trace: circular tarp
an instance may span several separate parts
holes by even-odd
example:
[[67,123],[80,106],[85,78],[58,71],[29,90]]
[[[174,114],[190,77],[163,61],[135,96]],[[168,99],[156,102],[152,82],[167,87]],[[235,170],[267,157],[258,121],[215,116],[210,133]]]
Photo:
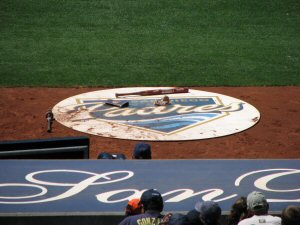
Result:
[[[137,94],[120,96],[116,97],[116,94],[128,93],[152,90],[162,90],[163,93],[173,89],[170,87],[136,87],[134,88],[123,88],[103,90],[85,93],[68,98],[60,102],[54,106],[53,111],[56,120],[62,124],[75,130],[95,135],[114,138],[137,140],[172,141],[206,139],[228,135],[240,132],[253,126],[260,120],[260,113],[256,108],[244,101],[217,93],[207,92],[197,90],[189,89],[187,93],[159,94],[142,96]],[[171,104],[161,105],[155,105],[167,95]]]

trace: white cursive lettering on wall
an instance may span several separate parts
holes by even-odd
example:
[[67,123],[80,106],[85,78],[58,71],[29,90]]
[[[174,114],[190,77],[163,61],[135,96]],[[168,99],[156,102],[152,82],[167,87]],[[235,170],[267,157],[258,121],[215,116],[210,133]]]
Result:
[[[134,176],[134,172],[124,170],[107,172],[105,173],[96,173],[78,170],[62,170],[50,170],[38,171],[27,174],[24,178],[31,184],[25,183],[6,183],[0,184],[0,188],[13,188],[20,187],[37,189],[41,191],[36,194],[18,196],[17,192],[15,196],[0,196],[0,204],[30,204],[56,201],[71,197],[78,194],[90,186],[97,185],[102,185],[119,182],[132,178]],[[268,186],[270,182],[286,176],[300,174],[300,170],[294,169],[269,169],[253,171],[239,176],[235,181],[235,186],[238,187],[244,179],[250,176],[268,172],[273,172],[272,174],[266,175],[259,178],[254,181],[254,186],[259,189],[268,192],[279,193],[300,192],[300,187],[289,189],[273,189]],[[219,202],[234,198],[237,194],[224,195],[224,191],[219,188],[214,188],[203,190],[196,192],[193,189],[186,188],[180,189],[172,190],[162,194],[166,203],[176,203],[201,195],[204,201],[211,200]],[[105,203],[114,203],[127,201],[133,198],[138,198],[146,190],[130,189],[121,189],[101,193],[96,195],[96,199],[100,202]],[[88,177],[76,183],[58,182],[53,182],[37,179],[37,176],[43,174],[48,174],[51,173],[62,173],[68,175],[71,173],[88,175]],[[54,196],[43,199],[39,198],[48,194],[48,188],[52,186],[55,187],[70,187],[68,190]],[[300,198],[292,199],[278,199],[268,199],[269,202],[300,202]],[[118,198],[118,194],[123,197]],[[23,200],[27,198],[27,202]],[[173,196],[169,198],[168,196]],[[33,199],[38,197],[38,199]]]
[[[29,204],[46,202],[55,201],[67,198],[75,195],[79,193],[91,185],[99,185],[118,182],[124,180],[128,179],[135,174],[131,171],[115,171],[99,174],[90,172],[75,170],[46,170],[44,171],[39,171],[31,173],[26,176],[26,180],[33,183],[42,185],[55,186],[70,186],[71,188],[65,192],[59,195],[41,200],[29,201],[12,202],[8,201],[0,201],[1,204]],[[92,176],[78,183],[60,183],[43,181],[35,179],[34,176],[40,174],[44,173],[78,173],[91,175]],[[28,186],[39,188],[43,191],[39,194],[32,197],[40,196],[45,193],[45,187],[37,185],[19,184],[9,184],[9,186],[19,186],[30,187]],[[123,177],[116,179],[111,179],[110,176],[117,174],[128,174]],[[0,196],[0,199],[22,199],[22,197],[16,197]],[[0,187],[4,187],[8,184],[0,184]],[[95,182],[101,179],[106,179],[103,181]],[[27,199],[30,196],[26,196]]]
[[168,202],[179,202],[189,198],[197,196],[202,194],[209,193],[205,195],[202,198],[204,201],[213,200],[217,202],[220,201],[222,201],[236,197],[237,195],[235,194],[225,197],[221,199],[213,199],[223,194],[225,192],[221,189],[209,189],[198,192],[194,192],[194,190],[190,189],[177,189],[179,190],[174,190],[166,193],[161,196],[165,196],[173,194],[179,192],[181,192],[182,193],[165,201]]
[[[268,183],[273,180],[279,178],[283,176],[296,174],[300,174],[300,170],[294,169],[268,169],[264,170],[259,170],[250,172],[243,175],[237,178],[235,182],[235,186],[239,186],[242,180],[247,177],[251,175],[264,172],[277,171],[285,171],[287,172],[282,172],[274,173],[270,175],[264,176],[258,179],[254,182],[254,186],[264,191],[275,192],[280,192],[284,193],[291,192],[300,192],[300,188],[292,189],[287,189],[283,190],[273,189],[267,187]],[[268,202],[300,202],[300,198],[298,199],[268,199]]]
[[[7,183],[3,184],[0,184],[0,188],[3,187],[27,187],[40,189],[42,191],[39,193],[34,195],[20,196],[0,196],[0,199],[21,199],[32,198],[45,195],[47,193],[47,189],[41,186],[32,184],[14,183]],[[0,203],[2,203],[1,201]]]
[[[169,195],[174,195],[172,194],[180,193],[177,195],[169,199],[165,200],[165,202],[180,202],[193,197],[203,194],[208,193],[201,198],[205,201],[210,200],[218,201],[222,201],[233,198],[237,196],[236,194],[225,197],[221,199],[213,199],[216,197],[221,195],[225,192],[224,191],[220,189],[211,189],[205,190],[198,192],[194,192],[194,190],[190,189],[176,189],[178,190],[173,190],[169,192],[162,194],[164,198]],[[115,203],[119,202],[128,201],[131,199],[135,198],[139,198],[146,189],[145,190],[129,189],[124,189],[122,190],[118,190],[106,192],[98,195],[97,196],[98,201],[105,203]],[[121,193],[126,193],[128,192],[132,193],[123,198],[120,199],[108,200],[112,197]]]
[[[134,198],[140,198],[142,194],[146,189],[145,190],[129,189],[121,189],[123,190],[118,190],[106,192],[101,194],[99,194],[96,196],[98,201],[105,203],[115,203],[119,202],[128,201]],[[128,193],[126,192],[131,192],[133,193],[124,198],[115,200],[108,200],[113,196],[122,193]]]

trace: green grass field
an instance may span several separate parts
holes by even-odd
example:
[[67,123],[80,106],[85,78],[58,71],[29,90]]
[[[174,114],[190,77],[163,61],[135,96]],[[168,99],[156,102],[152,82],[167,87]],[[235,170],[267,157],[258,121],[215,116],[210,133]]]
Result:
[[0,54],[0,86],[99,86],[108,87],[131,86],[245,86],[300,85],[300,0],[182,0],[146,0],[0,0],[0,27],[1,31]]

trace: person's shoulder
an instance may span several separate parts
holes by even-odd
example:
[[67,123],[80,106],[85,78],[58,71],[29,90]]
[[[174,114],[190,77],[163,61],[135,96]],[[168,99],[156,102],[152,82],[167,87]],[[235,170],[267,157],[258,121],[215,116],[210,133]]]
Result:
[[277,216],[269,215],[261,215],[259,216],[255,216],[257,221],[259,221],[259,223],[266,223],[266,222],[270,224],[277,225],[281,225],[281,218]]
[[146,211],[148,212],[136,215],[126,217],[119,225],[123,225],[130,224],[137,221],[138,220],[142,218],[163,218],[163,215],[158,212],[154,211],[156,212]]
[[253,223],[254,218],[252,217],[248,218],[246,218],[242,220],[237,224],[239,225],[248,225]]
[[129,217],[127,217],[123,219],[119,224],[120,225],[128,225],[130,220],[129,221]]
[[282,219],[281,218],[281,217],[269,215],[270,220],[276,224],[281,224]]
[[137,214],[139,215],[135,215],[129,216],[122,220],[120,224],[118,225],[127,225],[132,224],[132,223],[137,221],[139,219],[143,217],[143,214]]
[[125,219],[128,219],[128,221],[136,221],[138,219],[143,218],[148,216],[148,214],[146,213],[141,213],[143,214],[131,215],[133,216],[129,216]]

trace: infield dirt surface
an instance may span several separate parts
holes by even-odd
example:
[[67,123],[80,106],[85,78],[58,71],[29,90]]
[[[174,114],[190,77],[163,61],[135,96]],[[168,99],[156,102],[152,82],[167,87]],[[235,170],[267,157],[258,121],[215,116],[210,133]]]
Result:
[[[295,86],[291,87],[190,87],[193,89],[217,93],[230,96],[247,102],[257,108],[261,114],[261,119],[255,126],[242,132],[227,136],[203,140],[187,141],[165,141],[149,142],[152,146],[152,155],[153,159],[291,159],[300,158],[300,86]],[[0,113],[1,117],[0,122],[0,141],[15,140],[40,139],[56,137],[85,136],[89,136],[91,147],[90,158],[95,160],[100,152],[105,151],[112,153],[124,153],[130,160],[135,145],[138,141],[125,140],[96,136],[83,133],[76,131],[64,126],[57,122],[54,122],[52,133],[47,133],[47,122],[45,116],[47,110],[66,98],[87,92],[106,89],[107,88],[23,88],[0,88]]]

